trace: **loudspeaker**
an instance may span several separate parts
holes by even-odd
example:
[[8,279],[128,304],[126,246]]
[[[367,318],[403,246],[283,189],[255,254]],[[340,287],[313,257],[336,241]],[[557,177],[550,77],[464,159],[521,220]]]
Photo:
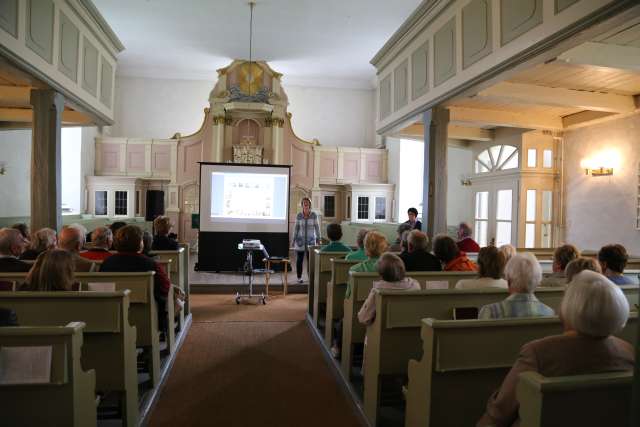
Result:
[[148,221],[153,221],[157,216],[164,215],[164,191],[158,190],[148,190],[146,194],[146,212],[145,219]]

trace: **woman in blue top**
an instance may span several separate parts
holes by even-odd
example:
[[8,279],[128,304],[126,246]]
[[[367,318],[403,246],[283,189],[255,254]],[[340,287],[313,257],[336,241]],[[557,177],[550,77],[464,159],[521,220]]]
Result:
[[302,211],[296,215],[296,219],[293,240],[293,247],[296,254],[296,270],[298,282],[302,284],[302,273],[304,258],[306,254],[308,261],[308,247],[320,243],[320,232],[318,219],[315,213],[311,211],[311,199],[304,197],[301,202]]

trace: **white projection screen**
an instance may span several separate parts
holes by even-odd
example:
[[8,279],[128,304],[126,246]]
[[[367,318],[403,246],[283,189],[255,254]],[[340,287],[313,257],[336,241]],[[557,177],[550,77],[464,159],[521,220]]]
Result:
[[289,185],[289,166],[273,166],[201,163],[200,180],[200,232],[249,233],[288,233]]

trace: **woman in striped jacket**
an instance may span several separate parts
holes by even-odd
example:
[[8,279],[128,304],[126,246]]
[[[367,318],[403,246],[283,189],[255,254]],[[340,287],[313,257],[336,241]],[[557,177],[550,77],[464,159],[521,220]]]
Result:
[[309,246],[315,245],[320,242],[320,230],[317,215],[311,211],[311,199],[304,197],[301,202],[302,211],[296,215],[296,219],[293,240],[293,247],[296,254],[296,270],[298,282],[302,284],[302,271],[305,254],[308,257]]

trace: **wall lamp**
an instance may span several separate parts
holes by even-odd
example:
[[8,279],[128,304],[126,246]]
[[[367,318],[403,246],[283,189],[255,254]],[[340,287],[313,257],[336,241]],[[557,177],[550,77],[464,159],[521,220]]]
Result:
[[590,158],[583,159],[581,162],[581,168],[585,170],[585,174],[595,177],[604,176],[612,176],[614,173],[614,169],[618,169],[620,164],[620,155],[615,151],[604,151],[594,155]]

